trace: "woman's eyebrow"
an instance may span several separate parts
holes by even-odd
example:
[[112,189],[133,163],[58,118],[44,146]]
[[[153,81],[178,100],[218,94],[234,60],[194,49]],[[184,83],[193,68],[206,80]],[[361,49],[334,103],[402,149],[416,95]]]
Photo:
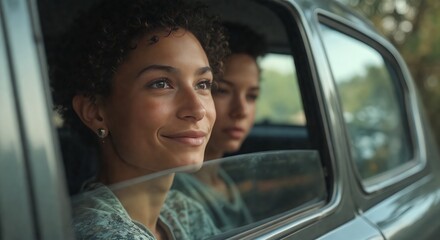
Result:
[[206,67],[202,67],[200,68],[196,71],[196,75],[202,75],[209,72],[213,72],[212,71],[211,67],[207,66]]
[[259,91],[260,89],[260,87],[259,86],[256,86],[252,87],[248,90],[251,91]]
[[[178,69],[171,66],[166,65],[162,65],[154,64],[155,65],[150,65],[140,70],[136,77],[138,77],[143,74],[143,73],[148,71],[157,70],[166,72],[171,73],[176,73],[180,71]],[[212,71],[211,67],[208,66],[204,67],[198,68],[195,75],[202,75],[208,72],[212,72]]]
[[145,72],[154,70],[165,71],[163,72],[174,73],[179,71],[179,70],[173,67],[166,65],[160,65],[154,64],[156,65],[150,65],[140,70],[136,77],[138,77],[144,73]]
[[233,81],[225,79],[221,79],[217,82],[221,83],[231,86],[235,85],[234,84]]

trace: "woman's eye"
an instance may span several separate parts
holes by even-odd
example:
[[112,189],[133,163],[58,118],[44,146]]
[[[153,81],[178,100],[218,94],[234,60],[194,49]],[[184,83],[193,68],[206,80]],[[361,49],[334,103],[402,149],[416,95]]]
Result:
[[215,91],[214,93],[217,94],[228,94],[230,91],[226,88],[224,88],[218,87]]
[[167,79],[162,79],[160,80],[154,81],[153,83],[149,84],[149,87],[155,89],[162,89],[171,88],[171,86]]
[[206,81],[199,82],[196,87],[196,89],[206,90],[210,90],[212,86],[212,82],[210,80],[206,80]]
[[256,101],[258,98],[258,94],[249,94],[248,96],[247,94],[247,99],[251,101]]

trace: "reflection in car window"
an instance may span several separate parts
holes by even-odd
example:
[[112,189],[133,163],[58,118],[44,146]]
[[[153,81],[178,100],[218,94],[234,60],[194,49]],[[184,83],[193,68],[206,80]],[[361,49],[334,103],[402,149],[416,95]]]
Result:
[[[195,200],[203,206],[214,222],[222,224],[224,231],[273,217],[278,214],[295,211],[299,206],[303,210],[325,201],[327,197],[324,175],[318,152],[313,150],[293,150],[289,151],[280,151],[246,154],[206,162],[200,171],[193,173],[177,173],[173,185],[173,189],[178,190]],[[230,186],[228,199],[200,180],[203,176],[199,175],[198,172],[205,172],[217,168],[223,168],[222,176],[226,178],[226,182]]]
[[331,68],[337,87],[343,110],[343,114],[351,142],[352,148],[352,154],[360,175],[364,179],[392,170],[412,160],[412,152],[404,111],[401,106],[402,98],[395,83],[395,75],[390,65],[378,51],[364,43],[347,35],[322,25],[321,29]]

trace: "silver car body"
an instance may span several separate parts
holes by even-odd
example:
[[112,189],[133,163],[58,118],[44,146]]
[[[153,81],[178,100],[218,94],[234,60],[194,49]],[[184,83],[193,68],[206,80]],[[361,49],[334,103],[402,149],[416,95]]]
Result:
[[[340,4],[323,0],[270,0],[257,2],[278,7],[285,20],[284,27],[289,28],[289,22],[296,23],[300,40],[304,45],[303,59],[308,62],[313,90],[322,120],[331,168],[326,169],[333,178],[327,202],[299,214],[287,214],[242,231],[219,237],[261,239],[432,239],[440,233],[440,157],[418,99],[415,87],[405,63],[395,48],[376,32],[368,22]],[[36,1],[14,0],[1,0],[0,11],[0,201],[0,239],[74,239],[70,223],[70,209],[58,140],[53,123],[44,46]],[[349,142],[339,99],[320,30],[321,23],[367,38],[390,57],[398,70],[405,97],[404,107],[407,111],[415,158],[412,165],[406,165],[396,173],[390,173],[371,183],[362,182],[355,172],[350,153]],[[207,2],[216,5],[215,1]]]

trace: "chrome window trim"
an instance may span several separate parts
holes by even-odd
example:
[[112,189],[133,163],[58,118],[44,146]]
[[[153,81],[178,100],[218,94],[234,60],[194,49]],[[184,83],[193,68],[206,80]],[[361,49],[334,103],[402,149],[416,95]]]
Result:
[[4,11],[5,29],[10,47],[11,54],[12,74],[15,78],[16,82],[17,105],[20,112],[23,134],[23,143],[27,156],[27,163],[29,167],[30,187],[32,189],[35,218],[37,225],[36,238],[47,239],[73,239],[70,217],[70,208],[63,171],[61,166],[59,149],[52,122],[52,114],[49,90],[47,79],[44,79],[46,69],[44,64],[41,49],[42,41],[41,34],[36,26],[39,26],[35,5],[35,2],[23,0],[3,0],[1,3]]
[[8,46],[3,26],[4,21],[2,16],[4,16],[2,7],[0,4],[0,109],[0,128],[1,132],[0,137],[0,212],[2,213],[0,219],[0,239],[31,239],[35,236],[34,213],[32,208],[31,193],[29,185],[29,179],[21,135],[20,128],[20,117],[18,116],[13,79],[10,70],[8,55]]
[[[403,180],[414,176],[426,169],[427,163],[427,158],[425,145],[425,141],[423,137],[423,128],[421,124],[420,113],[414,86],[410,76],[411,76],[403,60],[396,49],[389,43],[375,32],[368,28],[360,29],[347,19],[336,15],[323,9],[317,9],[316,13],[317,23],[325,25],[364,43],[378,52],[391,65],[397,76],[398,83],[393,85],[399,87],[404,101],[402,105],[406,118],[406,123],[408,126],[409,133],[408,137],[411,138],[411,144],[413,148],[413,158],[408,162],[396,168],[381,174],[363,180],[359,175],[354,160],[350,157],[351,168],[355,171],[357,180],[363,191],[367,194],[374,194],[374,193],[395,185],[399,183]],[[347,141],[349,145],[348,131],[344,123],[345,134]],[[342,114],[340,117],[343,120]]]

